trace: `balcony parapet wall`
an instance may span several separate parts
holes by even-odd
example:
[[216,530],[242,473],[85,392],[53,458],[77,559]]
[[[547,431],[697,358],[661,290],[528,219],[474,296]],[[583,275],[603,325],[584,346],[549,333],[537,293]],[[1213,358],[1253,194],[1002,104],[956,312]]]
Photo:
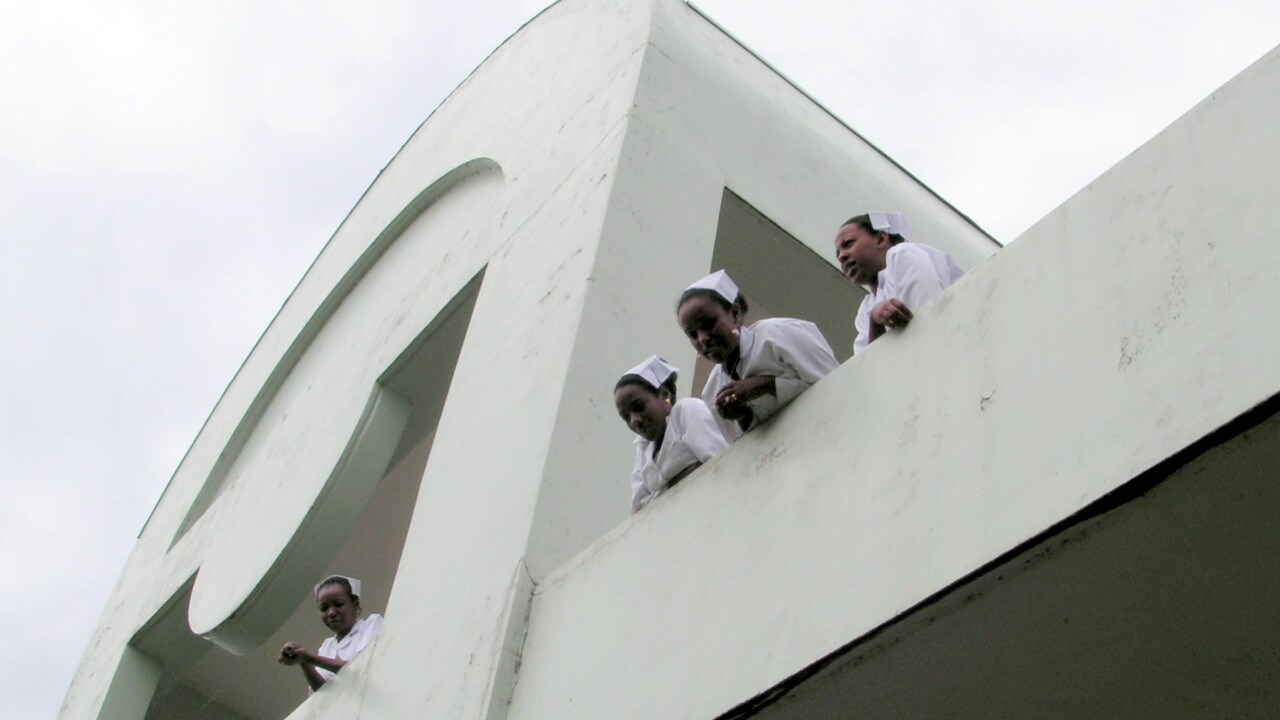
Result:
[[792,406],[544,580],[536,592],[510,718],[714,717],[883,624],[1125,484],[1131,479],[1280,391],[1280,333],[1273,318],[1280,301],[1280,210],[1276,204],[1280,163],[1280,50],[1272,52],[1037,224],[924,309],[905,333],[885,338],[823,380]]

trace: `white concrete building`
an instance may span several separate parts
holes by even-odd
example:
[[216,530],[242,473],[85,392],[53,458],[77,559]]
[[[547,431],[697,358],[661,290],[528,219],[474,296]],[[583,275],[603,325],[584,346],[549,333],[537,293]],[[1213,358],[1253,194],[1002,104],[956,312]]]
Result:
[[[62,718],[437,718],[532,719],[947,717],[1273,717],[1280,714],[1280,568],[1280,326],[1280,207],[1280,51],[1257,63],[1001,251],[982,231],[690,7],[676,0],[562,0],[501,45],[425,122],[370,187],[277,315],[209,417],[147,523],[69,690]],[[798,400],[639,514],[629,517],[630,434],[617,419],[610,393],[619,373],[653,351],[692,371],[696,358],[673,321],[673,302],[688,281],[726,266],[751,298],[755,315],[794,315],[818,321],[845,363]],[[858,292],[833,267],[832,235],[849,215],[878,208],[908,213],[915,238],[946,250],[973,272],[920,312],[909,330],[848,359]],[[274,662],[285,640],[320,643],[310,585],[333,570],[364,578],[366,608],[386,614],[385,634],[310,698],[298,670]],[[683,373],[681,393],[695,391],[700,373]]]

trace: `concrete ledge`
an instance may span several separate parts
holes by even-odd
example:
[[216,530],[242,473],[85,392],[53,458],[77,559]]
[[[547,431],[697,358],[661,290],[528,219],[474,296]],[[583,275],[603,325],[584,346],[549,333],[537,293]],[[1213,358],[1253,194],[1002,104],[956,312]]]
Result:
[[1095,182],[924,310],[908,332],[879,342],[828,377],[781,415],[546,580],[536,594],[512,718],[707,717],[718,715],[888,621],[1114,490],[1279,391],[1280,343],[1272,308],[1279,306],[1280,212],[1274,201],[1280,146],[1273,119],[1280,116],[1280,53],[1272,53]]

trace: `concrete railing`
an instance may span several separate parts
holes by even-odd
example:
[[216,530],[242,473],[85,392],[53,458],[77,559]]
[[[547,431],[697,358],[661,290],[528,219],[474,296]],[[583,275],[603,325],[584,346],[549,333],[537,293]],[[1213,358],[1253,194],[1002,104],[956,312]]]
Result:
[[1273,201],[1280,145],[1271,120],[1280,115],[1280,54],[1273,53],[1095,182],[921,311],[909,330],[881,340],[834,372],[784,411],[547,578],[536,589],[511,718],[714,717],[884,623],[1078,511],[1280,390],[1280,340],[1271,309],[1279,306],[1280,216]]

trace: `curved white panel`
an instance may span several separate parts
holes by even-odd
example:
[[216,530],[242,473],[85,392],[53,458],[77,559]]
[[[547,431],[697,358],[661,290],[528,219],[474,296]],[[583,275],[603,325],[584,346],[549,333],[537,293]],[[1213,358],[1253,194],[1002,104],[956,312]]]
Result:
[[216,526],[193,589],[189,618],[192,630],[239,651],[257,645],[273,630],[339,544],[389,462],[408,412],[401,401],[375,382],[453,295],[428,291],[430,270],[459,239],[479,232],[489,221],[490,208],[502,189],[502,174],[490,163],[446,174],[401,215],[368,253],[374,256],[344,294],[341,282],[334,292],[340,299],[325,304],[331,311],[277,388],[263,387],[270,399],[227,468],[226,488],[210,510]]

